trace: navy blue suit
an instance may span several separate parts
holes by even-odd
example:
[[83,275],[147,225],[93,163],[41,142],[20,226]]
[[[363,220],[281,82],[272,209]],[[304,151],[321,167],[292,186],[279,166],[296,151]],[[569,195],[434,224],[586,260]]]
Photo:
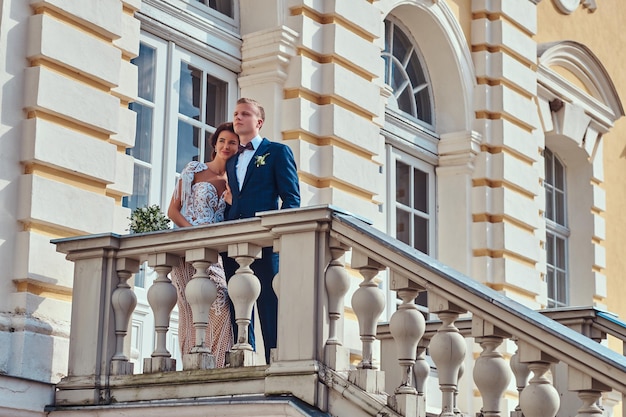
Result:
[[[300,207],[300,195],[296,164],[291,149],[286,145],[270,141],[264,138],[256,150],[247,168],[246,175],[240,191],[236,174],[236,166],[239,156],[234,156],[227,161],[226,170],[232,195],[232,205],[226,208],[225,220],[233,220],[254,217],[257,212],[279,209],[279,198],[282,202],[280,208],[291,208]],[[258,312],[264,339],[266,361],[269,363],[270,349],[276,347],[277,333],[277,298],[271,286],[273,278],[278,272],[278,254],[274,253],[272,247],[264,247],[261,259],[257,259],[250,266],[261,283],[261,292],[257,301]],[[231,257],[223,256],[225,272],[228,281],[239,266]],[[249,338],[250,343],[254,348],[253,322],[250,327]],[[235,339],[238,327],[234,326]],[[233,321],[236,316],[232,313]]]

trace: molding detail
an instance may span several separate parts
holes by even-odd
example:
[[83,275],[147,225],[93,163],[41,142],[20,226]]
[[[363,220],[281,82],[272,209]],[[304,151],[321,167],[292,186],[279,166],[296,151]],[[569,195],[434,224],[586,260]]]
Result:
[[[581,4],[591,12],[594,12],[597,8],[595,0],[554,0],[556,7],[562,12],[566,14],[570,14],[574,12]],[[540,0],[534,2],[538,3]]]
[[296,55],[296,42],[298,38],[298,33],[286,26],[282,26],[273,29],[252,33],[244,36],[242,48],[242,72],[239,79],[240,87],[268,82],[276,82],[282,84],[287,77],[287,67],[292,57]]
[[[606,70],[598,59],[585,45],[572,41],[563,41],[538,45],[538,83],[550,92],[546,99],[560,98],[567,102],[576,102],[584,108],[587,113],[593,116],[594,120],[602,126],[599,131],[606,131],[612,127],[615,121],[624,115],[624,110],[613,83]],[[552,68],[557,66],[566,69],[580,80],[585,86],[589,93],[583,91],[555,72]]]

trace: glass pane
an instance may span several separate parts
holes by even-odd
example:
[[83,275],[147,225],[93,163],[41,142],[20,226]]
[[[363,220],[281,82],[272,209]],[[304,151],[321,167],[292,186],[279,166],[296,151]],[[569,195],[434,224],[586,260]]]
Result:
[[179,120],[178,125],[177,145],[176,162],[176,172],[180,173],[187,163],[193,160],[198,160],[199,153],[198,144],[198,140],[200,132],[198,128]]
[[207,97],[206,106],[205,123],[212,126],[216,126],[226,120],[227,83],[210,75],[207,75],[206,96]]
[[180,75],[180,80],[179,109],[179,113],[198,120],[201,113],[200,109],[201,103],[201,91],[202,71],[185,62],[181,62]]
[[432,123],[432,115],[430,103],[430,96],[428,90],[424,89],[417,93],[415,97],[416,104],[417,108],[417,118],[424,121],[428,123]]
[[136,102],[129,104],[129,108],[137,113],[136,122],[136,126],[135,147],[127,149],[127,154],[128,154],[139,160],[150,163],[152,150],[151,147],[152,143],[153,113],[153,109],[142,105]]
[[546,198],[545,217],[550,220],[554,221],[554,211],[553,192],[551,187],[546,185],[545,190]]
[[[398,108],[404,112],[412,115],[414,114],[413,107],[413,99],[411,90],[408,88],[399,87],[394,89],[394,94],[398,92],[399,89],[403,89],[401,93],[397,98],[397,102]],[[405,87],[410,87],[409,85],[405,85]]]
[[233,17],[232,6],[232,0],[209,0],[208,3],[209,7],[210,7],[215,10],[230,17]]
[[405,211],[400,209],[396,209],[396,238],[401,241],[407,244],[411,245],[410,238],[410,227],[409,223],[410,219],[409,214]]
[[155,74],[155,69],[156,49],[141,43],[140,48],[139,55],[131,61],[131,62],[137,66],[138,70],[138,96],[150,102],[154,102]]
[[555,299],[555,282],[554,269],[553,269],[549,267],[547,268],[546,281],[547,285],[548,299],[553,300]]
[[556,271],[556,290],[555,301],[560,305],[566,305],[567,299],[566,295],[567,293],[567,283],[565,273],[562,271]]
[[133,210],[139,207],[143,207],[149,204],[150,173],[150,168],[135,164],[134,168],[133,187],[133,194],[128,199],[127,207]]
[[204,162],[208,162],[212,160],[213,159],[213,155],[214,149],[211,145],[211,132],[206,131],[205,134],[205,149]]
[[403,63],[408,61],[408,55],[412,48],[411,44],[405,35],[396,27],[393,32],[393,54],[399,61]]
[[418,250],[426,254],[428,253],[428,223],[427,219],[414,215],[414,247]]
[[555,239],[554,235],[548,233],[546,236],[546,244],[545,242],[547,259],[546,261],[548,265],[554,265],[554,258],[555,260],[554,252],[555,250],[554,245],[554,239]]
[[565,190],[565,180],[564,175],[565,171],[564,167],[557,158],[554,158],[554,187],[560,190]]
[[552,152],[547,149],[544,150],[545,168],[545,181],[549,184],[554,185],[553,167]]
[[555,237],[554,236],[555,252],[555,258],[553,264],[556,268],[561,269],[566,269],[565,240],[561,238]]
[[414,208],[424,213],[428,213],[428,174],[418,169],[414,169]]
[[396,160],[396,201],[409,207],[410,203],[409,187],[410,185],[410,167],[406,164]]
[[564,202],[565,197],[564,193],[559,191],[555,191],[554,200],[554,214],[555,218],[554,221],[559,224],[564,226],[566,225],[565,220],[565,200]]

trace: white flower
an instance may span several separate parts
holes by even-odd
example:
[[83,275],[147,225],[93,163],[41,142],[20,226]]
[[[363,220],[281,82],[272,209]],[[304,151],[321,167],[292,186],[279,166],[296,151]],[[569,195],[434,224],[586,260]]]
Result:
[[270,153],[266,153],[266,154],[260,156],[256,156],[255,164],[257,168],[260,166],[265,165],[265,160]]
[[154,205],[136,208],[132,213],[130,219],[129,217],[130,223],[128,230],[132,233],[141,233],[165,230],[170,229],[170,221],[161,211],[159,205],[155,204]]

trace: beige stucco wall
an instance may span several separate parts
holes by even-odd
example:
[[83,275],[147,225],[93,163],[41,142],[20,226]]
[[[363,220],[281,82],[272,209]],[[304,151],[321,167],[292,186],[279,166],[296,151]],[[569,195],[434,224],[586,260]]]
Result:
[[[605,68],[623,104],[626,97],[626,73],[624,69],[623,50],[626,45],[626,34],[623,30],[623,23],[626,19],[626,3],[617,0],[598,2],[597,10],[591,13],[581,6],[574,13],[567,15],[560,13],[551,0],[542,0],[538,6],[538,32],[536,39],[538,43],[560,40],[572,40],[582,43],[592,51]],[[626,305],[623,301],[626,291],[626,281],[622,278],[626,270],[626,258],[623,253],[626,246],[626,188],[624,182],[624,174],[626,170],[626,119],[621,118],[609,134],[604,136],[604,152],[605,182],[603,186],[606,191],[606,269],[608,297],[606,303],[610,311],[619,315],[623,321],[626,317]],[[621,352],[621,343],[612,343],[612,347]]]

